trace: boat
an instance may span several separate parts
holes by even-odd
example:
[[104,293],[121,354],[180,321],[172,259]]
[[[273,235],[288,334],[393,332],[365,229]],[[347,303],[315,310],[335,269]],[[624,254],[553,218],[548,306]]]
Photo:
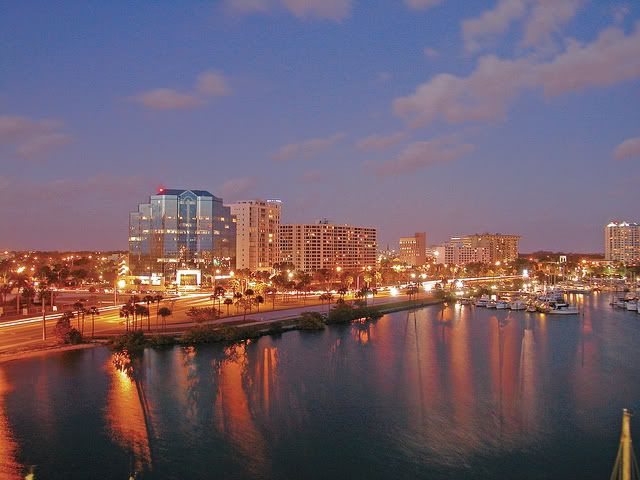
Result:
[[509,308],[512,310],[525,310],[527,307],[526,303],[522,300],[520,299],[516,299],[509,303]]
[[472,303],[472,299],[470,298],[461,298],[457,300],[460,305],[471,305]]
[[497,308],[497,304],[496,301],[492,300],[491,300],[487,302],[486,307],[490,309],[494,309]]
[[527,312],[533,313],[537,312],[537,309],[535,305],[533,304],[531,304],[527,306],[526,309]]
[[638,301],[636,300],[630,300],[626,302],[626,310],[631,311],[638,311]]
[[576,315],[579,313],[578,308],[569,304],[565,303],[557,302],[559,303],[553,303],[549,304],[550,308],[546,313],[560,315]]
[[490,299],[487,295],[482,295],[481,297],[475,300],[474,305],[480,307],[486,307]]
[[499,300],[495,302],[496,306],[494,307],[497,309],[507,309],[509,305],[509,304],[507,301],[503,300]]

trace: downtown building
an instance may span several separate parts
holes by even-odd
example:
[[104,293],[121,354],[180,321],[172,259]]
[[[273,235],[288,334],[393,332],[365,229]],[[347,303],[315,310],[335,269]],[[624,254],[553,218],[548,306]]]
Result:
[[423,266],[427,261],[427,255],[426,232],[419,232],[409,237],[401,237],[399,240],[399,261],[410,266]]
[[605,260],[619,262],[627,265],[634,264],[640,264],[640,224],[631,222],[622,221],[620,222],[611,222],[605,226],[604,230],[605,252]]
[[282,206],[282,202],[278,200],[253,200],[233,203],[228,205],[231,213],[236,219],[236,242],[235,246],[236,268],[240,270],[261,271],[269,271],[280,260],[278,244],[278,238]]
[[142,284],[161,285],[179,281],[178,274],[182,271],[190,272],[193,279],[190,283],[200,283],[201,273],[218,266],[233,268],[236,236],[235,221],[228,207],[223,206],[223,200],[203,190],[167,189],[161,188],[155,195],[151,195],[148,203],[139,204],[138,210],[129,214],[129,274],[142,280]]
[[326,219],[313,224],[291,224],[281,225],[279,231],[280,261],[293,264],[295,269],[307,272],[312,272],[320,270],[333,270],[339,267],[346,270],[370,267],[375,269],[377,258],[377,232],[376,228],[347,225],[330,224]]
[[484,233],[458,237],[452,237],[449,242],[436,249],[438,253],[436,262],[453,265],[463,265],[471,263],[478,263],[491,264],[515,261],[518,257],[520,236],[514,235]]

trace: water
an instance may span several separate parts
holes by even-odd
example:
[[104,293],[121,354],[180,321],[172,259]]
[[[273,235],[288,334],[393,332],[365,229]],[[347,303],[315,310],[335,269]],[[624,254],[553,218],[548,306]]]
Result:
[[[640,314],[611,309],[607,293],[573,297],[585,313],[579,317],[557,317],[456,306],[442,311],[439,306],[388,315],[374,323],[331,327],[322,332],[293,332],[227,348],[215,345],[194,349],[177,348],[147,352],[127,366],[127,358],[115,358],[105,349],[90,349],[27,359],[0,365],[0,478],[17,478],[34,464],[41,479],[101,478],[126,479],[133,468],[145,479],[264,478],[284,479],[525,478],[608,478],[617,450],[622,408],[640,407]],[[640,439],[640,426],[635,421],[631,429]]]

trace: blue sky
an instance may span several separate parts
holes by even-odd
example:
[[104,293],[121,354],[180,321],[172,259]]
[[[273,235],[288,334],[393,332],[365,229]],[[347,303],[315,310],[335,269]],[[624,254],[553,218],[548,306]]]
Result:
[[320,218],[379,227],[380,245],[394,244],[399,236],[426,230],[431,244],[451,236],[485,230],[522,234],[522,250],[548,249],[602,251],[602,226],[612,218],[640,219],[640,6],[636,2],[588,0],[227,0],[214,2],[5,2],[0,9],[0,217],[0,248],[27,249],[126,248],[128,213],[159,186],[207,189],[225,199],[282,198],[285,222],[310,222]]

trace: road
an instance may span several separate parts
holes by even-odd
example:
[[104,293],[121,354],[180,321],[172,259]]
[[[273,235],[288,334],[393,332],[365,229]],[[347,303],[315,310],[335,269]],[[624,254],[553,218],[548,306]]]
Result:
[[[0,322],[0,354],[36,348],[48,345],[55,345],[56,341],[53,335],[53,329],[60,314],[47,316],[47,342],[42,341],[42,317],[35,317],[13,321]],[[194,325],[186,316],[186,312],[193,307],[208,307],[213,306],[209,294],[203,294],[163,300],[159,307],[168,306],[172,311],[172,315],[167,318],[167,331],[178,331]],[[265,303],[259,312],[254,310],[246,316],[247,322],[258,322],[289,318],[297,316],[304,311],[314,311],[327,312],[328,304],[318,304],[318,298],[309,296],[304,305],[299,301],[294,305],[289,304],[279,305],[277,310],[271,310],[271,303]],[[100,315],[95,316],[95,337],[101,337],[122,333],[125,331],[124,321],[119,315],[119,307],[102,307]],[[375,304],[403,301],[408,299],[407,295],[391,296],[387,295],[375,297]],[[213,323],[237,322],[245,317],[241,314],[233,315],[219,319]],[[87,315],[85,319],[85,337],[91,337],[91,317]],[[155,331],[155,305],[151,305],[151,328]],[[143,322],[145,331],[147,327],[146,318]],[[226,313],[226,308],[222,304],[222,312]],[[71,325],[77,326],[75,318]],[[232,305],[231,312],[236,308]]]

